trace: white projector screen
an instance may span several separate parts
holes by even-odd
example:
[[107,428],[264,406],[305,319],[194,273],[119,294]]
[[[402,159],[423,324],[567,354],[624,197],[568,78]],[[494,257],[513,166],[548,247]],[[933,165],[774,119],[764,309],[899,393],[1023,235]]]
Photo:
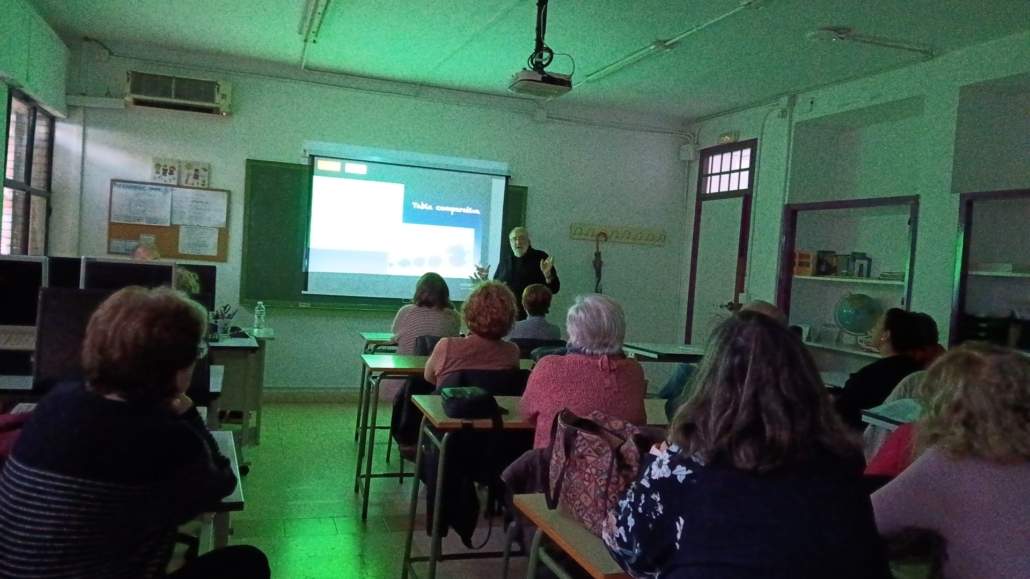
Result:
[[384,162],[312,156],[313,170],[310,228],[308,234],[306,267],[307,283],[305,293],[325,295],[411,299],[418,276],[431,271],[447,279],[452,299],[463,300],[471,288],[470,278],[477,264],[497,264],[500,256],[502,215],[507,177],[473,171],[422,167]]

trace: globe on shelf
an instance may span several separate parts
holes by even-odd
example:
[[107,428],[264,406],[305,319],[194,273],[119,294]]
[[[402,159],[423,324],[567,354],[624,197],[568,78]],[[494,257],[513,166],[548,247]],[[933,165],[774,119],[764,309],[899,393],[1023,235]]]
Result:
[[856,335],[866,335],[873,329],[882,313],[882,308],[879,302],[866,294],[852,293],[842,297],[834,308],[834,320],[841,329],[848,333]]

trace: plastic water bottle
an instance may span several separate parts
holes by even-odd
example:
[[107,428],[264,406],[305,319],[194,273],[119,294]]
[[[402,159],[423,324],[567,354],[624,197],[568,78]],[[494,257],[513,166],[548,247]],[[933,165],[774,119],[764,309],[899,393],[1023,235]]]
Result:
[[262,330],[265,328],[266,320],[266,309],[262,301],[258,301],[253,312],[254,321],[253,322],[254,330]]

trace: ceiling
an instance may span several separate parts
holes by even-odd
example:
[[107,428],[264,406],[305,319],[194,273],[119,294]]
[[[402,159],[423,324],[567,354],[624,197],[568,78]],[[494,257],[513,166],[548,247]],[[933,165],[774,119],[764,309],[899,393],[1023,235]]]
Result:
[[[1030,29],[1030,3],[1025,0],[766,0],[684,38],[677,46],[596,81],[579,86],[561,99],[575,104],[696,118],[770,99],[778,95],[868,74],[922,60],[920,54],[848,42],[819,42],[806,39],[806,33],[824,25],[848,26],[863,34],[932,47],[937,54]],[[306,66],[310,69],[479,92],[504,94],[511,75],[524,66],[534,42],[535,1],[529,0],[331,0],[316,43],[307,48]],[[147,43],[185,51],[216,53],[300,67],[305,45],[299,31],[306,0],[30,0],[53,27],[68,38],[87,36],[106,42]],[[575,57],[575,81],[657,40],[670,38],[738,7],[741,0],[551,0],[546,41],[557,52]],[[559,55],[550,69],[559,72],[571,71],[571,61]]]

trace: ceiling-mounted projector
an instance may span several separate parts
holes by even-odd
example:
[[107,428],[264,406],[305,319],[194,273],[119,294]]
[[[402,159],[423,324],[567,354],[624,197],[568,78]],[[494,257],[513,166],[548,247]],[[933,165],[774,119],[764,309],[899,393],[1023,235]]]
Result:
[[523,69],[514,75],[508,88],[512,93],[537,97],[554,97],[562,95],[568,92],[572,89],[571,75]]
[[522,69],[513,76],[508,88],[512,93],[536,97],[549,98],[560,96],[572,90],[571,74],[563,74],[550,72],[545,69],[552,63],[555,54],[551,48],[547,46],[544,39],[546,32],[548,0],[537,0],[536,36],[534,49],[527,60],[527,68]]

